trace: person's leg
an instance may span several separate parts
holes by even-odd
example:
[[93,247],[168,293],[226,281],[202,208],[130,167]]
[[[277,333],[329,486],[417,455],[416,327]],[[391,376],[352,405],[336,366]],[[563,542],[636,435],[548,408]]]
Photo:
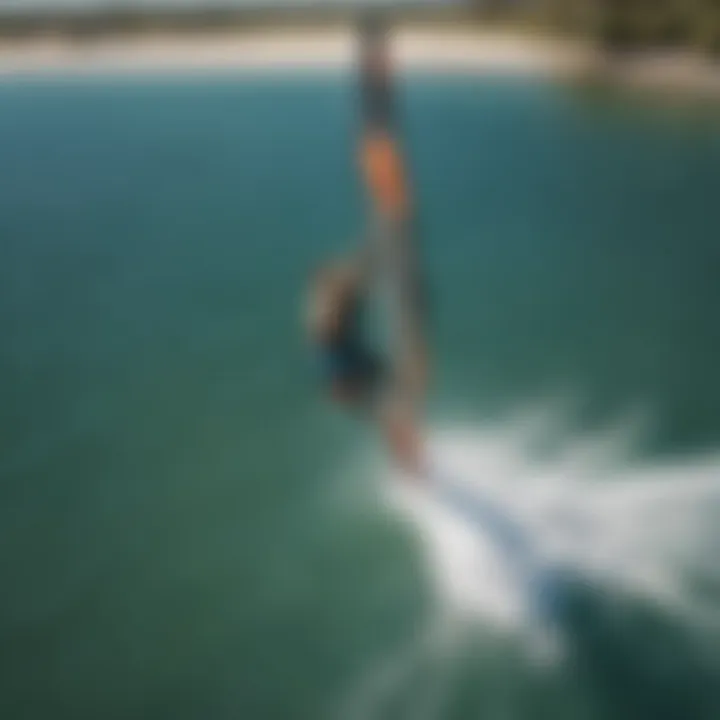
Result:
[[397,382],[391,383],[389,377],[390,371],[371,351],[360,345],[347,346],[337,364],[341,370],[335,380],[334,398],[349,409],[375,423],[382,435],[393,462],[407,474],[418,480],[422,478],[425,466],[424,449],[417,419],[418,413],[413,403],[408,399],[409,395],[399,391]]
[[422,480],[425,468],[425,460],[424,445],[416,419],[415,415],[409,407],[399,402],[388,403],[380,419],[380,426],[385,438],[390,454],[399,467],[415,479]]
[[378,276],[385,308],[383,329],[387,339],[389,368],[394,378],[395,392],[421,402],[427,392],[429,370],[428,365],[428,349],[424,333],[427,305],[416,244],[413,240],[413,231],[409,220],[376,216],[372,236],[379,267]]

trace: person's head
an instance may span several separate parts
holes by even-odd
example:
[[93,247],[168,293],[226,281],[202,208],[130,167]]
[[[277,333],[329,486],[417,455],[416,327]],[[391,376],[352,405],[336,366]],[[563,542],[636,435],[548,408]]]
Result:
[[344,295],[354,290],[357,283],[357,271],[355,265],[351,260],[344,258],[336,258],[325,262],[315,268],[311,278],[311,284],[314,290],[323,294]]

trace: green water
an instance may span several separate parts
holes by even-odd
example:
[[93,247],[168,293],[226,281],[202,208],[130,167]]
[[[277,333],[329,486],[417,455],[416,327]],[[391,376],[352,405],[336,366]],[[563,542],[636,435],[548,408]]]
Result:
[[[369,660],[411,635],[428,608],[425,571],[407,527],[369,502],[335,506],[338,486],[362,499],[371,480],[363,469],[380,455],[370,432],[322,406],[304,354],[297,299],[309,266],[357,237],[363,210],[351,157],[355,128],[349,78],[110,79],[7,81],[0,86],[0,710],[2,718],[165,718],[199,720],[326,717]],[[720,186],[720,124],[627,105],[588,104],[568,89],[526,81],[413,77],[402,86],[406,143],[413,169],[432,289],[437,381],[431,408],[437,420],[486,418],[568,391],[583,399],[578,424],[595,427],[640,406],[653,417],[644,452],[656,458],[711,449],[720,441],[720,329],[720,253],[716,220]],[[469,657],[444,718],[713,718],[719,709],[714,670],[696,658],[674,677],[644,669],[654,626],[643,614],[626,633],[634,650],[619,663],[598,633],[590,637],[607,663],[581,663],[557,679],[535,677],[501,640]]]

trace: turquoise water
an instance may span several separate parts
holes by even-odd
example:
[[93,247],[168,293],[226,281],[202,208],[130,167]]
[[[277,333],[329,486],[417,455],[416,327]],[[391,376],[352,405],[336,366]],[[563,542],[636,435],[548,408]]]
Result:
[[[347,77],[82,79],[7,81],[0,85],[0,642],[2,646],[0,708],[3,718],[316,718],[337,716],[344,696],[373,660],[414,635],[431,605],[428,575],[411,526],[373,500],[381,454],[370,431],[323,406],[305,359],[297,301],[308,267],[353,241],[362,225],[363,209],[350,155],[355,131],[352,89]],[[568,394],[579,400],[573,431],[602,427],[641,407],[650,428],[633,452],[659,466],[714,449],[720,441],[720,357],[717,204],[720,193],[720,124],[621,103],[590,104],[566,88],[521,80],[412,77],[402,86],[407,148],[412,162],[432,291],[437,380],[431,405],[434,423],[503,423],[504,413]],[[715,652],[700,651],[691,633],[646,603],[625,612],[621,631],[580,602],[571,622],[578,653],[569,667],[550,677],[531,671],[510,639],[486,636],[493,620],[477,619],[478,642],[468,652],[439,718],[713,718],[720,711]],[[413,717],[401,692],[387,717]]]

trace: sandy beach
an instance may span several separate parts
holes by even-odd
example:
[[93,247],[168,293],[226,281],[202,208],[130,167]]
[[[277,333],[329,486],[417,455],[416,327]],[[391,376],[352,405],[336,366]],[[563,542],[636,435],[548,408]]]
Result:
[[[221,35],[203,34],[188,36],[159,35],[111,38],[76,43],[62,37],[0,43],[0,75],[30,75],[71,72],[75,73],[122,72],[248,70],[274,71],[307,70],[336,70],[350,67],[354,60],[355,40],[351,31],[329,30],[308,31],[293,30],[276,32],[266,31],[250,34]],[[400,68],[428,71],[488,71],[542,74],[564,74],[585,66],[593,54],[579,44],[544,39],[458,30],[408,31],[397,32],[394,50]]]
[[[355,55],[355,36],[349,29],[293,29],[230,33],[162,34],[108,37],[75,41],[62,36],[0,42],[0,78],[63,75],[186,73],[219,72],[272,72],[341,71],[352,67]],[[509,32],[439,28],[429,29],[402,28],[396,32],[393,48],[397,65],[402,71],[513,74],[566,78],[590,78],[633,89],[720,100],[720,64],[691,52],[641,52],[631,56],[607,57],[585,42]]]

